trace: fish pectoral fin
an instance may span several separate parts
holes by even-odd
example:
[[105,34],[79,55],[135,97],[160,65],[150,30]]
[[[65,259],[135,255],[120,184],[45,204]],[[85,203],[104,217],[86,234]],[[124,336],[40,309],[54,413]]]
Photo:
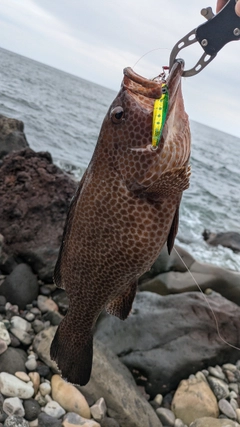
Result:
[[50,356],[56,363],[61,372],[63,378],[69,382],[83,386],[87,384],[90,378],[92,366],[93,348],[93,338],[91,330],[88,332],[78,324],[76,325],[68,313],[58,327],[50,348]]
[[179,217],[179,208],[180,202],[176,210],[171,227],[168,237],[167,242],[168,252],[170,256],[170,254],[173,248],[175,239],[176,236],[178,231]]
[[137,283],[138,282],[133,282],[135,283],[130,284],[129,289],[124,293],[120,295],[110,302],[106,307],[106,309],[107,313],[115,316],[121,319],[121,320],[125,320],[128,316],[131,310],[133,301],[136,293]]
[[162,173],[159,178],[153,183],[142,191],[143,195],[150,200],[158,202],[165,199],[177,195],[175,194],[180,194],[189,187],[189,183],[191,172],[191,166],[190,165],[177,168],[173,168]]

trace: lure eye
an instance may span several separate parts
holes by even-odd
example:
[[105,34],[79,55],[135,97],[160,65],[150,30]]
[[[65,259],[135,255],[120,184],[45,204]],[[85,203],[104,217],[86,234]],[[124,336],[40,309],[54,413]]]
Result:
[[118,106],[113,109],[112,110],[110,114],[111,120],[115,123],[117,124],[121,122],[124,116],[124,111],[122,107],[120,106]]
[[163,94],[167,93],[167,88],[165,87],[162,88],[162,92]]

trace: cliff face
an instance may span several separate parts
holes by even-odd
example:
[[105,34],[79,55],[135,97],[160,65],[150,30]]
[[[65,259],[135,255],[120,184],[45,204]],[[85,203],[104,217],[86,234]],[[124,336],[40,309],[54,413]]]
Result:
[[[52,163],[51,154],[44,152],[37,153],[29,148],[18,151],[14,151],[3,157],[0,167],[0,232],[4,238],[3,250],[4,254],[1,267],[3,271],[10,268],[15,259],[18,262],[27,262],[43,281],[51,280],[61,240],[65,219],[70,202],[76,190],[77,184],[72,178]],[[0,138],[0,152],[1,150],[1,136]],[[14,119],[9,119],[11,124]]]

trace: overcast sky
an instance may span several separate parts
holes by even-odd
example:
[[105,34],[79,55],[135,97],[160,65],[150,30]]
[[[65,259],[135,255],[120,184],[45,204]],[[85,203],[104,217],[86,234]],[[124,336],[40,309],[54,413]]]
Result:
[[[215,12],[216,1],[184,0],[38,0],[0,0],[0,47],[4,48],[71,73],[104,86],[118,90],[121,84],[123,67],[132,66],[136,72],[150,78],[160,74],[162,65],[168,65],[170,52],[177,41],[205,20],[199,13],[203,7],[212,6]],[[240,42],[232,42],[223,48],[215,59],[197,76],[183,79],[183,88],[186,110],[192,119],[240,137]],[[196,63],[203,51],[200,47],[195,44],[191,47],[182,51],[181,56],[186,62],[186,69],[190,68]],[[136,65],[134,64],[145,55]]]

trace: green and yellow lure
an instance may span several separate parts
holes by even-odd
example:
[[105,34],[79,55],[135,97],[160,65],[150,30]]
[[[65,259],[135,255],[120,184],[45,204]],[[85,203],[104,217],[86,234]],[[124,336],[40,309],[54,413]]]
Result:
[[168,88],[166,83],[162,83],[162,94],[161,98],[155,100],[154,105],[153,112],[152,133],[152,146],[153,148],[157,148],[160,140],[165,123],[168,110],[169,98]]

